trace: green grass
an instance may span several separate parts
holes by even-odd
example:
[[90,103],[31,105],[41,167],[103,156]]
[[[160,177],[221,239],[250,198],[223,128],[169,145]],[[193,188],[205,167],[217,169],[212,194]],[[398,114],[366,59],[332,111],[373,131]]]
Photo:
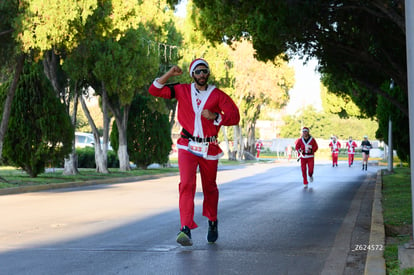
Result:
[[393,174],[383,175],[383,181],[382,200],[384,223],[385,226],[394,228],[397,232],[387,233],[387,241],[385,247],[384,256],[386,263],[387,274],[414,274],[414,268],[400,270],[398,259],[398,246],[410,241],[411,237],[405,233],[398,234],[398,229],[402,232],[407,232],[402,229],[412,224],[411,191],[411,185],[410,168],[406,167],[396,167]]
[[390,175],[383,175],[383,189],[382,191],[383,195],[384,223],[387,224],[397,226],[403,226],[408,224],[412,224],[411,191],[410,172],[409,168],[394,168],[394,174]]
[[114,178],[131,177],[145,175],[151,175],[174,172],[178,172],[178,168],[168,168],[146,169],[147,170],[139,169],[135,169],[125,172],[118,169],[109,169],[110,173],[108,174],[97,173],[94,169],[79,169],[79,175],[63,175],[61,169],[57,169],[53,172],[43,173],[34,178],[29,177],[24,171],[11,167],[0,167],[0,177],[3,179],[0,183],[0,188],[8,188],[32,185],[49,184],[54,184],[70,182],[79,182],[91,180],[96,180]]

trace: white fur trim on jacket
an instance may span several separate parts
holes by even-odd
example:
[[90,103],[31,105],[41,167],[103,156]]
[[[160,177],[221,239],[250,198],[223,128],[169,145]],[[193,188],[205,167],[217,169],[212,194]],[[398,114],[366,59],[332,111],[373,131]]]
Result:
[[[198,93],[195,87],[195,83],[191,83],[191,96],[193,109],[195,114],[194,127],[194,132],[191,134],[196,137],[204,138],[204,134],[202,126],[201,117],[201,113],[207,100],[211,93],[215,88],[215,86],[213,85],[209,85],[206,91],[200,91],[200,93],[198,97],[195,95]],[[197,105],[197,100],[201,101],[199,105]]]

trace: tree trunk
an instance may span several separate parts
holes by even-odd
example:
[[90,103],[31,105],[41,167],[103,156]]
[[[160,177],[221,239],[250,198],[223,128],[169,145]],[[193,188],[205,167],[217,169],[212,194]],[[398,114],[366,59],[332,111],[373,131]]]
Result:
[[73,152],[67,156],[69,157],[64,159],[64,169],[62,174],[65,175],[74,175],[79,174],[78,165],[78,157],[76,153]]
[[129,156],[127,152],[127,145],[119,145],[118,152],[118,156],[120,163],[120,170],[123,171],[127,171],[131,170],[129,163]]
[[249,123],[249,127],[247,130],[247,142],[245,150],[252,154],[255,154],[255,149],[256,151],[255,144],[255,124],[253,123]]
[[[109,173],[109,171],[107,167],[107,147],[106,145],[103,149],[101,145],[101,144],[98,130],[89,111],[87,107],[84,99],[82,95],[80,98],[82,108],[86,117],[87,117],[89,124],[91,127],[93,132],[95,144],[94,142],[95,154],[95,156],[96,172],[105,174]],[[104,121],[105,119],[105,114],[104,116]]]
[[119,137],[119,141],[118,156],[120,164],[120,170],[123,171],[127,171],[131,170],[129,160],[129,156],[127,150],[127,122],[126,124],[127,119],[125,119],[126,114],[125,113],[125,108],[124,111],[123,119],[119,124],[118,120],[116,121],[118,129]]
[[234,125],[236,126],[233,126],[234,131],[233,150],[234,159],[239,160],[243,159],[242,158],[242,155],[243,141],[241,133],[241,129],[239,125]]
[[[57,97],[61,99],[65,104],[68,115],[70,115],[70,93],[65,91],[65,88],[59,83],[58,78],[59,57],[51,50],[44,54],[43,65],[44,72],[47,77],[52,85]],[[74,138],[72,142],[72,151],[67,158],[64,158],[64,166],[63,175],[74,175],[79,174],[78,165],[78,158],[76,154],[75,139],[75,133],[73,133]],[[71,117],[71,122],[75,130],[76,124],[76,120],[78,104],[78,96],[77,85],[75,84],[74,98],[73,111]]]
[[59,61],[57,56],[56,55],[53,51],[54,50],[49,50],[51,51],[48,51],[44,54],[43,65],[44,72],[46,76],[49,80],[52,85],[53,88],[59,98],[61,97],[65,98],[65,96],[63,92],[63,89],[59,83],[58,78],[58,71],[57,73]]
[[[76,153],[75,138],[74,138],[72,142],[72,151],[67,158],[64,159],[64,168],[63,175],[74,175],[79,174],[78,165],[78,157]],[[76,124],[76,119],[78,107],[78,99],[79,95],[77,90],[76,89],[78,88],[75,88],[75,92],[73,105],[73,110],[71,118],[72,125],[73,125],[75,129]]]
[[105,173],[109,173],[108,166],[107,161],[108,163],[107,154],[108,149],[109,129],[109,121],[108,108],[107,104],[108,98],[106,95],[106,91],[107,90],[103,89],[102,103],[103,125],[103,139],[102,137],[103,144],[101,145],[99,136],[96,127],[94,127],[95,147],[95,156],[96,166],[97,172]]
[[18,58],[16,63],[15,72],[12,84],[9,89],[4,105],[2,119],[0,126],[0,160],[2,157],[2,151],[4,142],[4,138],[6,134],[11,111],[11,107],[13,100],[17,87],[19,79],[23,69],[23,67],[25,60],[25,55],[21,54]]
[[103,96],[104,97],[108,107],[114,115],[118,130],[118,139],[119,143],[118,152],[118,157],[120,164],[120,171],[127,171],[131,170],[130,165],[129,157],[127,149],[127,126],[128,118],[130,107],[130,105],[126,105],[122,106],[122,112],[119,104],[115,106],[110,102],[106,91],[104,83],[102,83],[103,91]]
[[[96,168],[96,172],[106,174],[110,173],[107,167],[107,150],[103,149],[102,150],[101,143],[99,142],[97,144],[96,142],[94,146],[95,150],[95,158]],[[99,140],[99,136],[98,139]]]
[[226,148],[229,161],[230,160],[232,160],[231,157],[232,157],[230,148],[229,143],[229,141],[227,135],[227,131],[226,127],[221,127],[223,135]]

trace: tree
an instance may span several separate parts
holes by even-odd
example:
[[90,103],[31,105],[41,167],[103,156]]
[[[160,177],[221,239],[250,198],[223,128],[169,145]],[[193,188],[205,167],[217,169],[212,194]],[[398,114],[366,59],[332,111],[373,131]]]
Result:
[[[32,0],[28,1],[1,1],[0,6],[0,13],[2,17],[0,28],[0,39],[7,38],[9,47],[12,51],[2,51],[11,61],[15,55],[17,58],[14,80],[16,84],[23,65],[25,56],[29,54],[35,57],[36,63],[43,58],[44,69],[57,94],[67,105],[66,110],[69,114],[70,96],[65,95],[67,90],[58,77],[61,73],[59,61],[61,57],[56,54],[64,55],[64,53],[71,50],[77,44],[76,39],[78,35],[77,31],[82,24],[82,18],[87,18],[97,5],[97,0],[86,0],[81,3],[74,3],[73,1],[63,0],[52,1],[50,0]],[[16,85],[11,85],[10,89],[3,112],[2,123],[0,127],[0,156],[2,151],[2,140],[7,128],[7,122],[14,91]],[[73,162],[70,169],[76,173],[77,168]],[[67,163],[65,159],[65,173],[67,173]],[[2,46],[2,50],[7,48]],[[70,160],[74,154],[71,154]]]
[[0,125],[0,159],[2,158],[4,139],[7,132],[11,110],[11,107],[17,87],[21,72],[22,72],[25,59],[25,54],[20,49],[19,45],[15,40],[13,36],[17,34],[14,33],[14,21],[17,16],[20,7],[17,1],[0,1],[0,46],[2,50],[0,53],[0,63],[3,70],[13,75],[11,85],[8,86],[8,91],[7,96],[4,102],[1,124]]
[[[253,152],[255,143],[255,126],[257,118],[259,117],[262,106],[267,105],[271,105],[275,108],[279,108],[288,102],[288,91],[293,84],[293,69],[287,67],[287,64],[279,57],[267,62],[260,62],[254,58],[255,53],[252,47],[251,42],[246,39],[241,42],[235,43],[231,49],[227,43],[212,44],[210,40],[202,36],[203,26],[195,19],[199,9],[189,1],[187,8],[187,16],[183,26],[184,40],[186,45],[190,45],[185,50],[184,56],[185,68],[195,57],[203,57],[210,63],[211,75],[209,82],[214,84],[227,93],[233,98],[240,109],[241,115],[241,124],[233,127],[233,131],[227,131],[227,129],[223,129],[222,133],[227,145],[229,149],[227,133],[232,133],[234,144],[233,150],[229,150],[229,157],[235,159],[238,151],[238,158],[244,158],[244,150]],[[247,137],[247,142],[246,149],[245,147],[244,137]]]
[[[155,163],[164,164],[168,162],[168,157],[172,147],[171,132],[168,115],[155,111],[151,111],[148,104],[152,98],[138,94],[137,94],[131,104],[130,113],[127,129],[128,151],[131,160],[140,168],[146,169],[148,165]],[[114,149],[117,150],[119,142],[118,141],[118,128],[116,123],[114,121],[111,134],[111,143]]]
[[256,142],[255,131],[255,126],[263,107],[267,105],[277,109],[281,108],[287,104],[289,97],[288,91],[293,87],[294,79],[294,71],[280,56],[271,62],[261,62],[254,58],[254,51],[250,41],[244,39],[242,42],[234,43],[234,50],[230,52],[233,62],[233,69],[235,73],[235,92],[236,101],[241,113],[241,126],[247,139],[246,146],[244,150],[254,155]]
[[329,114],[333,114],[337,115],[342,118],[357,117],[363,117],[364,115],[360,110],[358,106],[353,102],[351,96],[347,95],[340,96],[334,93],[329,92],[327,87],[321,84],[321,94],[322,106],[325,112]]
[[238,39],[247,33],[253,37],[253,44],[259,59],[272,59],[279,54],[289,50],[317,57],[320,62],[320,69],[325,73],[333,73],[336,78],[338,74],[357,81],[360,85],[371,89],[362,83],[368,84],[379,89],[378,80],[393,78],[400,85],[405,87],[405,40],[404,7],[403,1],[391,1],[379,0],[367,1],[351,0],[346,2],[337,0],[295,1],[263,1],[259,2],[245,1],[235,5],[230,1],[207,1],[194,0],[195,5],[200,9],[199,16],[194,16],[202,28],[203,32],[208,39],[217,43],[222,41],[226,37],[226,41],[230,42]]
[[95,68],[93,72],[97,79],[102,81],[102,96],[113,114],[118,128],[119,139],[118,156],[120,163],[120,169],[124,171],[129,169],[129,157],[127,151],[127,124],[131,101],[136,93],[146,86],[149,79],[152,79],[158,69],[157,62],[158,57],[153,55],[147,55],[147,49],[140,46],[141,39],[147,37],[144,29],[139,29],[135,30],[130,30],[118,41],[109,38],[101,45]]
[[286,138],[292,138],[299,137],[301,133],[301,129],[304,127],[309,127],[313,136],[317,138],[329,139],[332,135],[336,135],[340,139],[348,139],[349,136],[353,136],[354,139],[361,139],[365,134],[371,137],[375,136],[375,132],[378,127],[378,123],[369,119],[361,119],[353,117],[347,118],[341,118],[340,116],[331,114],[324,111],[318,112],[311,106],[310,106],[302,110],[304,111],[296,116],[290,115],[283,118],[285,124],[281,130],[280,136]]
[[56,96],[50,83],[43,74],[39,64],[26,62],[20,79],[16,93],[16,100],[13,101],[10,119],[10,126],[13,130],[8,132],[5,138],[4,150],[4,154],[7,159],[28,173],[31,177],[35,177],[40,173],[44,172],[45,167],[47,163],[55,164],[71,151],[72,133],[73,129],[69,118],[65,112],[63,105]]
[[[397,152],[399,158],[403,161],[409,161],[410,146],[411,147],[410,141],[409,130],[406,126],[409,124],[408,117],[403,114],[400,110],[394,108],[393,104],[386,99],[381,96],[378,101],[377,109],[379,125],[376,136],[381,139],[388,144],[388,136],[389,120],[391,120],[393,129],[392,136],[394,148]],[[393,93],[393,96],[399,97],[401,104],[407,104],[403,102],[405,99],[402,92],[397,89],[401,89],[398,87],[391,89],[388,84],[384,84],[383,87],[384,90],[389,89],[389,93]]]
[[[162,55],[166,61],[170,59],[172,47],[160,40],[174,33],[173,28],[170,23],[168,28],[163,28],[162,24],[168,17],[168,11],[161,1],[146,1],[141,3],[131,0],[126,1],[114,0],[110,2],[103,1],[90,17],[82,34],[82,39],[77,48],[66,61],[73,64],[68,67],[72,78],[84,82],[83,88],[92,87],[96,95],[101,97],[103,111],[106,107],[115,118],[119,132],[119,140],[118,155],[121,170],[129,170],[129,157],[127,153],[127,126],[130,104],[136,93],[143,91],[153,79],[159,67],[158,61]],[[104,124],[108,126],[104,128],[103,140],[105,145],[107,140],[105,137],[110,128],[104,117]],[[96,140],[95,153],[100,152],[99,140]],[[97,133],[91,125],[94,135],[99,136]],[[78,68],[78,72],[74,72],[70,68]]]

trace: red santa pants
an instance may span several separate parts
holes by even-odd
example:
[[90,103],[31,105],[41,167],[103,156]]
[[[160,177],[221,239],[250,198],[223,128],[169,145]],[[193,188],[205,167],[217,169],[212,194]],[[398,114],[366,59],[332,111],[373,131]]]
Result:
[[333,165],[337,165],[338,163],[338,158],[339,152],[332,152],[332,157]]
[[301,167],[303,179],[303,183],[306,184],[308,184],[307,176],[309,175],[310,177],[313,176],[314,166],[314,157],[306,158],[301,157]]
[[354,160],[354,154],[348,154],[348,161],[349,165],[352,165]]
[[203,204],[203,215],[212,221],[217,221],[217,214],[219,194],[216,182],[218,160],[207,160],[201,157],[199,157],[183,149],[179,149],[178,154],[178,162],[180,174],[179,193],[179,205],[181,226],[187,226],[191,229],[194,229],[198,227],[194,220],[194,201],[196,189],[196,179],[197,167],[199,166],[204,197]]

